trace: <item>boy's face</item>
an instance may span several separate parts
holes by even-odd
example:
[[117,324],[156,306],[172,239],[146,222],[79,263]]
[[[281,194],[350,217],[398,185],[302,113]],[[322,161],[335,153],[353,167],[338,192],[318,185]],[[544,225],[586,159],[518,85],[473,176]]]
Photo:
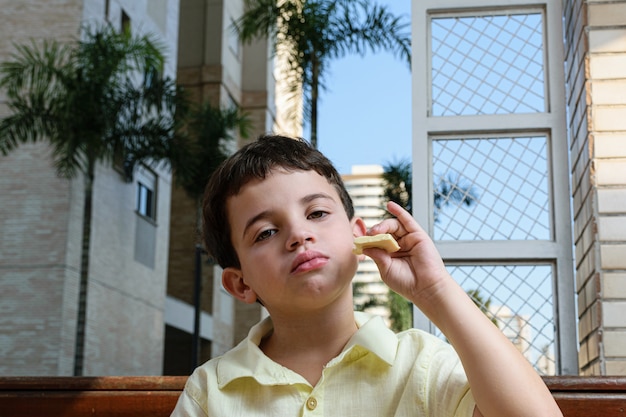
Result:
[[240,260],[241,268],[226,268],[223,275],[224,286],[237,298],[250,303],[260,299],[270,312],[296,312],[308,308],[318,308],[346,296],[346,290],[351,293],[350,282],[356,271],[358,259],[352,252],[354,236],[365,234],[365,226],[360,218],[348,219],[338,193],[326,178],[313,171],[292,171],[275,170],[263,180],[254,180],[243,187],[240,193],[227,199],[227,210],[231,231],[231,240]]

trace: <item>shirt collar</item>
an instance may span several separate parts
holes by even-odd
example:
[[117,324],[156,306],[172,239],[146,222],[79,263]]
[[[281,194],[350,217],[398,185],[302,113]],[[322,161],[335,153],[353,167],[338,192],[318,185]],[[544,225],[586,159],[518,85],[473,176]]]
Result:
[[386,363],[392,365],[396,356],[398,345],[398,339],[394,332],[387,327],[382,317],[360,312],[355,312],[355,321],[359,329],[345,347],[343,351],[347,351],[353,346],[358,345],[368,350],[373,353]]
[[[280,385],[300,383],[307,383],[304,378],[268,358],[259,347],[262,338],[273,329],[273,324],[269,316],[251,328],[247,338],[221,358],[217,368],[217,381],[220,389],[227,385],[235,379],[249,377],[264,385]],[[385,324],[381,317],[355,311],[355,321],[359,329],[348,342],[340,355],[331,361],[329,365],[341,361],[355,346],[359,346],[374,354],[388,365],[392,365],[397,352],[398,342],[396,335]]]

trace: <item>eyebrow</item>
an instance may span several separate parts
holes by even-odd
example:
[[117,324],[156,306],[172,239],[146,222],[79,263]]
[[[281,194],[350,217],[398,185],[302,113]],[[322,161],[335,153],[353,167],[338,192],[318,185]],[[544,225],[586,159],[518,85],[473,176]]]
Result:
[[[272,210],[265,210],[250,218],[246,223],[242,232],[242,236],[246,235],[248,230],[253,224],[262,219],[270,216]],[[301,203],[306,204],[318,199],[325,199],[335,201],[332,196],[326,193],[313,193],[304,196],[300,200]]]

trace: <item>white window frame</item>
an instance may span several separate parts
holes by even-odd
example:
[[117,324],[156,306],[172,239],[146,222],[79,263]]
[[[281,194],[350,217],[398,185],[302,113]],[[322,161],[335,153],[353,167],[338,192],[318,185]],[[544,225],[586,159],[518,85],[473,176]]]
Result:
[[[431,136],[477,137],[494,131],[503,134],[527,131],[545,133],[548,140],[548,153],[553,181],[549,186],[553,208],[553,239],[542,241],[435,241],[444,261],[459,263],[498,262],[549,262],[555,265],[554,299],[556,327],[556,374],[578,374],[578,368],[574,272],[573,258],[569,163],[569,151],[567,143],[564,68],[561,1],[553,0],[541,1],[489,0],[421,0],[412,2],[412,43],[413,155],[413,196],[433,196]],[[496,13],[508,9],[530,8],[542,9],[545,22],[545,64],[546,111],[541,113],[495,115],[430,117],[431,90],[430,59],[430,18],[434,16],[494,9]],[[413,216],[433,236],[433,199],[415,197],[413,205]],[[414,308],[414,326],[432,331],[432,325],[420,311]]]

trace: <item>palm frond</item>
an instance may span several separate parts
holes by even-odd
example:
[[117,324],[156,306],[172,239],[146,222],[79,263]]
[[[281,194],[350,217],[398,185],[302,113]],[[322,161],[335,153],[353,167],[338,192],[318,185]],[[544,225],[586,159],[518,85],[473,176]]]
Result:
[[[274,43],[274,51],[283,61],[282,76],[290,85],[287,91],[292,99],[287,102],[290,106],[287,113],[293,114],[301,109],[298,103],[299,98],[303,101],[304,119],[311,122],[311,126],[317,126],[315,110],[321,92],[326,90],[325,79],[331,60],[342,57],[349,53],[363,54],[368,50],[374,51],[387,50],[410,63],[410,40],[409,23],[404,21],[402,17],[395,17],[384,7],[365,0],[246,0],[243,15],[234,25],[241,39],[244,43],[260,37],[269,37]],[[311,132],[311,138],[317,137],[317,132]]]

